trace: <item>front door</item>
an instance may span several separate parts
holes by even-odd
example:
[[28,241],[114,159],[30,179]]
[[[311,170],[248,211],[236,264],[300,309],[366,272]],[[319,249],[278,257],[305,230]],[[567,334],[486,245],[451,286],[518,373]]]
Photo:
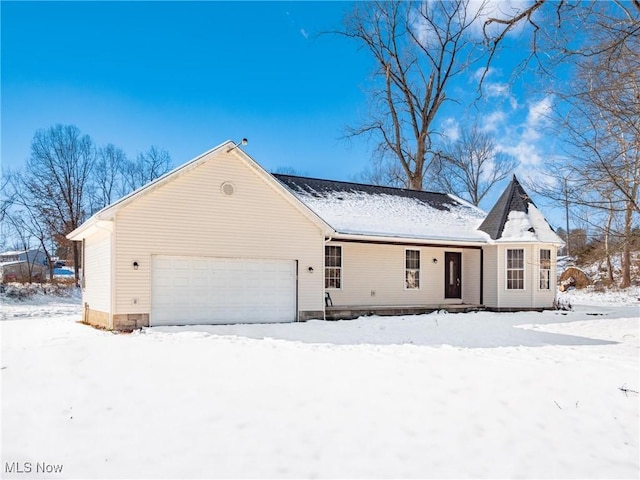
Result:
[[461,252],[445,252],[445,298],[461,298],[462,294],[461,275],[462,271],[461,264]]

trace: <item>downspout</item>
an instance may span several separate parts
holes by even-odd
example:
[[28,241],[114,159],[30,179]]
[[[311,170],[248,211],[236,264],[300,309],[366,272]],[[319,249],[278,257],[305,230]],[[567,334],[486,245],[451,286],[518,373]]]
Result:
[[480,251],[480,305],[484,304],[483,298],[484,284],[484,248],[481,248]]
[[503,278],[500,274],[505,269],[505,265],[502,265],[503,260],[506,263],[505,253],[500,246],[497,246],[496,251],[496,260],[494,263],[496,270],[495,274],[496,282],[496,308],[499,309],[501,308],[501,297],[502,292],[505,287],[506,278]]
[[116,264],[117,266],[116,257],[116,229],[117,227],[114,214],[113,226],[111,233],[111,261],[110,284],[110,295],[111,299],[109,316],[110,328],[113,329],[114,327],[114,319],[116,303]]

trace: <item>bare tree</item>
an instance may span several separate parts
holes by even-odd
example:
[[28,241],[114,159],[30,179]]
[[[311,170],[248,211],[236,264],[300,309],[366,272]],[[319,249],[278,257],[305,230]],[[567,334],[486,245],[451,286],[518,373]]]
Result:
[[397,188],[407,188],[407,180],[406,173],[401,164],[393,158],[388,156],[377,156],[372,158],[369,164],[360,174],[356,176],[356,181],[382,186],[389,186]]
[[9,208],[12,203],[13,199],[13,193],[9,187],[9,174],[3,170],[0,179],[0,223],[3,221]]
[[509,176],[517,166],[517,160],[503,152],[498,151],[491,134],[480,131],[475,125],[469,129],[463,129],[460,138],[453,142],[448,143],[436,159],[434,177],[442,191],[453,193],[477,206],[496,183],[500,182]]
[[109,144],[98,149],[92,177],[92,207],[91,211],[94,212],[110,204],[120,197],[128,193],[125,188],[123,175],[128,161],[124,152],[113,144]]
[[622,238],[623,236],[622,288],[631,285],[631,244],[634,218],[640,211],[638,204],[638,194],[640,187],[640,40],[636,39],[627,48],[623,48],[615,55],[582,62],[578,65],[579,75],[575,93],[564,100],[572,106],[567,115],[566,129],[569,133],[569,141],[581,158],[575,162],[583,178],[597,177],[598,183],[591,182],[599,194],[598,198],[588,203],[594,208],[603,208],[610,212],[614,208],[623,215]]
[[[27,186],[23,175],[17,171],[7,177],[8,181],[7,187],[12,193],[12,204],[7,216],[10,224],[13,228],[14,237],[20,242],[22,249],[30,250],[33,240],[38,245],[38,249],[45,254],[49,273],[49,279],[53,281],[54,265],[52,258],[51,240],[53,236],[51,230],[51,222],[44,221],[40,216],[38,206],[38,199],[32,197],[30,190]],[[29,265],[29,281],[32,281],[33,264],[32,261]]]
[[135,161],[126,162],[123,172],[124,180],[125,194],[137,189],[168,172],[171,168],[172,161],[169,153],[165,150],[152,145],[146,152],[138,154]]
[[[78,128],[72,125],[56,125],[46,129],[36,131],[31,146],[31,154],[26,166],[23,184],[29,195],[34,200],[33,206],[39,221],[47,225],[53,235],[60,239],[84,222],[87,197],[86,189],[90,180],[95,157],[95,150],[91,137],[82,134]],[[73,258],[77,280],[80,260],[77,242],[72,242]]]
[[[31,241],[32,239],[25,224],[25,220],[22,215],[22,212],[15,210],[9,210],[4,219],[10,230],[13,241],[13,248],[18,251],[29,252],[32,247]],[[17,278],[16,281],[22,281],[27,280],[30,284],[34,279],[34,271],[33,263],[27,255],[26,268],[26,272],[20,267],[20,278]]]
[[[561,0],[536,0],[511,14],[505,14],[501,8],[501,16],[490,16],[484,22],[483,29],[486,43],[490,46],[490,54],[487,60],[487,68],[498,51],[498,47],[519,27],[528,27],[531,32],[531,43],[523,62],[526,66],[533,60],[542,71],[549,74],[549,68],[565,61],[569,57],[575,56],[588,57],[614,53],[632,39],[640,34],[640,25],[637,20],[640,9],[640,0],[616,0],[605,2],[594,0],[579,0],[575,1]],[[593,42],[590,35],[577,35],[576,32],[593,32],[594,28],[609,31],[606,39],[601,37],[598,42]]]
[[[533,59],[544,75],[545,83],[552,85],[548,90],[556,99],[555,109],[559,119],[555,129],[567,144],[567,162],[556,167],[565,181],[550,185],[546,190],[547,197],[559,199],[564,190],[568,220],[569,198],[576,216],[601,233],[605,243],[605,252],[609,258],[611,245],[621,245],[623,262],[621,287],[630,285],[630,246],[633,241],[633,224],[638,215],[638,193],[640,173],[640,85],[638,77],[640,69],[640,1],[559,1],[537,0],[512,17],[490,18],[485,22],[485,39],[494,46],[500,44],[516,26],[530,27],[532,42],[525,64]],[[556,80],[552,70],[559,65],[564,74]]]
[[[599,50],[605,53],[584,57],[576,57],[572,65],[576,73],[575,80],[569,83],[566,91],[555,91],[558,98],[557,111],[571,161],[563,168],[570,173],[576,194],[573,198],[574,204],[582,207],[584,218],[597,229],[605,229],[603,235],[607,242],[607,255],[609,255],[608,242],[611,237],[618,237],[622,246],[622,288],[631,284],[631,249],[634,221],[640,212],[638,198],[640,181],[640,36],[626,38],[625,42],[618,44],[615,50],[604,48],[609,42],[609,26],[599,25],[590,32],[591,39],[595,39],[592,49],[597,50],[597,38],[604,37]],[[612,230],[616,225],[620,225],[618,231]]]
[[356,40],[365,47],[375,60],[374,85],[371,92],[371,114],[362,125],[349,129],[348,136],[370,134],[377,142],[377,152],[380,160],[371,173],[375,177],[381,172],[391,173],[387,183],[401,182],[406,188],[422,190],[424,178],[434,159],[435,118],[447,98],[447,89],[454,78],[465,72],[487,52],[470,29],[477,23],[484,4],[471,8],[472,2],[464,0],[448,1],[408,2],[397,1],[359,3],[347,19],[341,34]]

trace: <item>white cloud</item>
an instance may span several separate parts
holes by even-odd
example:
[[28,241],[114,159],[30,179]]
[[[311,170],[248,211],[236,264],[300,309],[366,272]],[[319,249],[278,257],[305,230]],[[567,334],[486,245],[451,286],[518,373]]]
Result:
[[511,88],[508,83],[490,82],[485,81],[482,88],[484,95],[488,98],[498,98],[509,101],[511,108],[515,110],[518,106],[518,102],[514,95],[511,92]]
[[[507,20],[512,18],[533,4],[533,0],[469,0],[465,12],[460,12],[456,17],[459,25],[464,24],[467,28],[467,32],[477,39],[485,38],[485,22],[491,19]],[[427,16],[433,19],[435,23],[427,22],[423,15],[415,11],[410,13],[410,23],[419,42],[428,48],[431,41],[435,46],[439,46],[439,37],[436,33],[437,26],[446,20],[438,17],[448,16],[455,6],[453,2],[444,2],[447,12],[444,16],[435,6],[436,2],[420,2],[420,8],[429,10]],[[493,22],[486,29],[486,35],[496,35],[504,29],[505,25]],[[520,21],[511,30],[512,34],[522,31],[526,22]]]
[[512,156],[519,162],[515,172],[518,178],[526,182],[540,185],[549,183],[549,176],[543,173],[544,155],[539,149],[537,145],[521,139],[516,145],[506,145],[502,143],[497,145],[497,150]]
[[470,80],[474,83],[478,82],[478,81],[484,77],[485,80],[491,76],[498,73],[496,69],[492,67],[487,68],[485,67],[480,67],[470,76]]
[[543,160],[535,145],[521,140],[520,142],[515,145],[509,146],[502,144],[498,144],[498,149],[503,152],[513,156],[519,161],[519,169],[529,170],[532,167],[536,167],[542,164]]
[[[484,34],[484,24],[489,18],[506,19],[511,18],[526,8],[532,5],[532,0],[470,0],[467,7],[467,19],[477,17],[472,27],[476,35],[480,36]],[[494,23],[487,30],[488,34],[495,33],[505,27],[498,24]],[[521,29],[522,25],[517,25],[514,31]]]
[[309,37],[309,35],[304,28],[301,28],[300,31],[301,35],[306,39],[310,38]]
[[531,102],[529,105],[526,121],[524,126],[523,137],[529,141],[533,141],[539,139],[542,135],[542,131],[548,124],[553,105],[553,97],[548,96],[537,102]]
[[534,126],[540,125],[547,122],[551,113],[553,105],[553,98],[550,96],[548,96],[537,102],[529,104],[529,110],[527,118],[527,124]]
[[453,142],[457,141],[460,137],[460,126],[457,120],[453,118],[449,117],[442,122],[442,132],[447,141]]
[[502,76],[503,72],[501,68],[497,68],[492,66],[487,68],[485,65],[481,67],[477,68],[475,72],[471,75],[469,81],[472,83],[477,83],[482,79],[486,82],[489,78],[498,77]]
[[503,111],[498,110],[480,118],[479,125],[480,130],[484,132],[492,132],[496,133],[503,129],[507,116]]

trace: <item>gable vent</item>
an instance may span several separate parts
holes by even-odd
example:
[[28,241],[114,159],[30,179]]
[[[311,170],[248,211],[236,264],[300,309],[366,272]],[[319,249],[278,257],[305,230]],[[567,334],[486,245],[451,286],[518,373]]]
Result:
[[235,187],[232,183],[228,182],[224,182],[220,187],[222,192],[223,193],[228,196],[232,196],[235,192]]

